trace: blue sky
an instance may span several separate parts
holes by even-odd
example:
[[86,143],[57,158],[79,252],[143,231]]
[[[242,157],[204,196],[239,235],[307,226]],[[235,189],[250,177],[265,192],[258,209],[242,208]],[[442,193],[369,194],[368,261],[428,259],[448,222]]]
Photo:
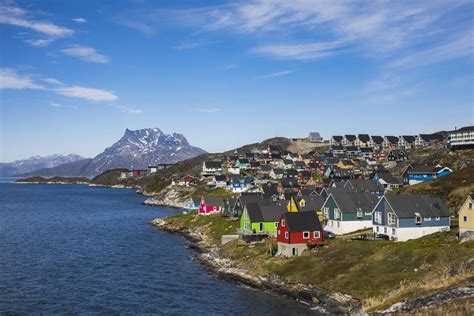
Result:
[[135,129],[157,126],[166,132],[182,132],[192,144],[212,152],[222,151],[275,136],[300,137],[317,130],[326,138],[334,134],[363,133],[386,135],[412,134],[442,130],[474,124],[474,1],[288,1],[284,0],[264,1],[50,1],[0,1],[1,56],[0,61],[0,161],[10,161],[38,154],[75,153],[91,158],[120,138],[126,128]]

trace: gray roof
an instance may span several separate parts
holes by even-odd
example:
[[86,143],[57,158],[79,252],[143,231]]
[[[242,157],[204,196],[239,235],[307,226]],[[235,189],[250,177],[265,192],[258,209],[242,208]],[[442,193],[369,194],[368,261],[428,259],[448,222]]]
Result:
[[398,137],[394,136],[385,136],[387,140],[391,143],[398,143]]
[[304,212],[307,211],[312,211],[321,210],[322,207],[325,201],[325,200],[322,196],[316,195],[318,196],[307,196],[295,197],[295,198],[298,202],[302,199],[306,200],[305,201],[305,206],[303,207],[298,206],[299,210]]
[[365,212],[372,211],[375,206],[379,200],[379,198],[373,194],[362,192],[345,192],[341,193],[331,193],[331,194],[339,208],[342,213],[357,212],[359,209]]
[[288,226],[288,231],[292,232],[299,231],[318,231],[322,230],[322,228],[318,217],[315,212],[294,212],[292,213],[286,213],[283,215],[285,219]]
[[315,140],[320,140],[322,139],[319,132],[310,132],[309,134],[309,138]]
[[333,139],[338,142],[342,141],[342,138],[344,137],[340,136],[332,136]]
[[378,175],[378,176],[387,183],[390,184],[401,184],[403,183],[402,180],[395,177],[390,173],[388,172],[383,172]]
[[367,134],[359,134],[358,136],[359,140],[363,141],[364,142],[368,142],[370,140],[370,136]]
[[371,136],[371,140],[372,139],[374,143],[378,144],[382,144],[383,142],[383,137],[379,136]]
[[408,195],[385,195],[385,198],[389,204],[392,209],[399,218],[411,218],[415,217],[415,213],[419,213],[423,217],[449,217],[450,215],[449,211],[443,203],[439,198],[427,195],[417,194],[412,194]]
[[408,170],[408,173],[436,173],[445,167],[440,167],[433,165],[416,165],[418,166],[414,166],[411,170]]
[[367,192],[371,193],[376,192],[383,192],[384,190],[382,185],[376,181],[368,179],[350,179],[345,182],[345,187],[349,187],[352,185],[353,189],[357,192]]
[[406,142],[411,143],[415,142],[415,136],[404,135],[400,137],[403,138]]
[[354,135],[345,135],[345,138],[350,141],[354,141],[356,138],[356,136]]
[[223,201],[224,201],[223,197],[211,196],[205,196],[204,199],[206,205],[214,206],[218,206],[222,205]]
[[211,168],[216,169],[221,168],[221,162],[219,161],[205,161],[205,164],[206,168]]
[[251,222],[278,222],[280,219],[282,214],[286,212],[286,208],[282,205],[270,204],[265,204],[253,202],[254,203],[247,203],[246,206],[249,217]]

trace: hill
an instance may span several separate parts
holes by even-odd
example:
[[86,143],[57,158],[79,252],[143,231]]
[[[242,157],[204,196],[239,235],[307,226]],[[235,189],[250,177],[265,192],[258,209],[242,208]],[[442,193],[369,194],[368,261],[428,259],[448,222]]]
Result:
[[15,176],[24,174],[32,172],[40,169],[49,168],[55,167],[62,164],[74,162],[79,161],[85,159],[85,158],[75,154],[69,154],[65,155],[57,154],[56,155],[44,156],[34,156],[27,159],[19,160],[8,163],[0,163],[0,176]]
[[469,167],[454,172],[450,174],[437,179],[420,183],[400,189],[397,193],[402,194],[418,193],[421,194],[429,194],[441,198],[448,207],[452,213],[459,208],[469,192],[474,192],[474,167]]

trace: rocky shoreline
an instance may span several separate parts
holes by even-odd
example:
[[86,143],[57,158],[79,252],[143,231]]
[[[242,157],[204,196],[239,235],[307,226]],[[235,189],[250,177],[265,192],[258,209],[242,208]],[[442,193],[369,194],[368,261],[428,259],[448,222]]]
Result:
[[[254,275],[247,270],[238,268],[232,260],[221,255],[216,247],[211,244],[206,236],[200,233],[174,226],[161,217],[151,221],[150,224],[159,229],[171,233],[181,235],[189,241],[190,248],[197,252],[196,260],[222,279],[235,284],[261,290],[295,300],[322,314],[364,314],[361,301],[346,294],[338,292],[331,292],[305,284],[291,284],[276,275],[265,277]],[[441,307],[447,303],[464,299],[474,299],[474,286],[452,288],[439,292],[411,299],[393,304],[385,310],[377,312],[377,314],[384,314],[418,312],[431,312],[436,313],[436,308]]]
[[340,293],[333,293],[311,286],[303,284],[289,284],[276,275],[265,277],[253,275],[247,270],[236,267],[233,261],[220,255],[216,247],[211,245],[207,240],[206,236],[199,233],[181,229],[167,223],[164,219],[158,218],[149,223],[159,229],[172,233],[181,235],[190,242],[190,248],[196,250],[198,254],[196,260],[221,278],[232,283],[266,291],[275,294],[284,296],[306,305],[312,309],[316,310],[321,313],[330,314],[347,314],[360,312],[362,305],[360,301],[346,294]]

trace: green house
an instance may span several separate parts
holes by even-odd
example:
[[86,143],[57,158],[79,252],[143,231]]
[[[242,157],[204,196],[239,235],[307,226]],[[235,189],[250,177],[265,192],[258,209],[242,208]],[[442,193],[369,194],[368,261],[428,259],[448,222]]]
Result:
[[356,192],[337,192],[329,195],[322,207],[324,220],[326,225],[324,229],[336,234],[346,234],[355,231],[372,227],[372,211],[379,199],[376,195],[368,193]]
[[281,205],[272,204],[266,203],[247,203],[244,208],[240,221],[240,229],[243,233],[248,234],[263,234],[276,235],[279,221],[283,213],[286,212],[286,207]]

